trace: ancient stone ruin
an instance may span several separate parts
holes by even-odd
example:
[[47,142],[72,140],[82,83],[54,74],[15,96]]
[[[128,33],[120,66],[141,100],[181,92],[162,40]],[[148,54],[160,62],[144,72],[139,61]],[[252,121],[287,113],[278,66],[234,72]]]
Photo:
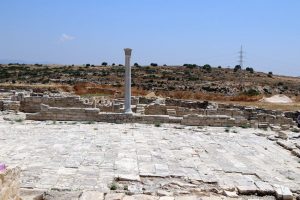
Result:
[[125,49],[126,61],[126,87],[125,98],[99,97],[82,97],[68,93],[36,93],[29,91],[0,91],[0,117],[0,162],[6,162],[9,166],[20,165],[20,168],[8,168],[0,173],[0,200],[21,199],[74,199],[82,200],[97,199],[102,200],[131,199],[158,199],[162,200],[197,199],[222,199],[226,198],[255,199],[282,199],[286,200],[300,198],[300,173],[299,169],[300,157],[300,132],[296,125],[299,112],[288,112],[204,101],[188,100],[155,97],[131,96],[130,87],[130,63],[131,49]]

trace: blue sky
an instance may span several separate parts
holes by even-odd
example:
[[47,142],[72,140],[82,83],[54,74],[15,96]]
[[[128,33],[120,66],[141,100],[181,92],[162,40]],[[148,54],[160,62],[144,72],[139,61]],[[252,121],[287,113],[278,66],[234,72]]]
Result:
[[256,70],[281,74],[300,76],[300,0],[294,0],[25,0],[0,0],[0,60],[18,60],[30,62],[47,62],[63,64],[82,64],[86,63],[99,64],[104,61],[111,63],[124,63],[123,48],[128,47],[133,48],[132,62],[147,64],[154,62],[161,64],[175,65],[187,63],[195,63],[201,65],[208,63],[214,66],[233,66],[237,64],[239,47],[243,44],[245,52],[245,67],[252,67]]

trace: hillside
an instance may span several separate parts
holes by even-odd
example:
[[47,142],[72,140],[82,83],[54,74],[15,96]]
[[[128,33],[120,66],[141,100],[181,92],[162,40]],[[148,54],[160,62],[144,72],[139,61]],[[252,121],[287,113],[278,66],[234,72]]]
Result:
[[[264,96],[268,96],[276,94],[283,94],[297,99],[300,92],[300,78],[275,75],[243,70],[235,70],[228,68],[214,68],[186,66],[153,66],[139,67],[132,67],[132,79],[133,93],[144,95],[153,90],[156,95],[169,96],[179,98],[188,98],[214,100],[243,100],[247,101],[256,100]],[[75,91],[79,90],[83,93],[114,94],[122,94],[124,82],[124,76],[125,68],[122,66],[88,66],[38,65],[27,65],[11,64],[9,65],[0,65],[0,78],[1,88],[9,87],[12,88],[31,88],[33,89],[50,87],[53,92],[60,89]]]

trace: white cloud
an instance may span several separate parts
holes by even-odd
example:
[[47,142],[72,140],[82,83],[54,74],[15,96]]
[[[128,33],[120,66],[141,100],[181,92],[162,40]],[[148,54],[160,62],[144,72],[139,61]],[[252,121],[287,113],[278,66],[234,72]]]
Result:
[[60,41],[62,42],[71,41],[75,39],[75,37],[70,35],[68,35],[64,33],[60,36]]

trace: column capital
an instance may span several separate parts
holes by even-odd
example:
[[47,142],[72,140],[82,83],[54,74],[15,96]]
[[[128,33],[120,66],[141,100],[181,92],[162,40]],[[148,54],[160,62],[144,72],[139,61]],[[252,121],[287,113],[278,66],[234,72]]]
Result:
[[125,52],[126,57],[127,56],[131,56],[132,49],[128,48],[125,48],[124,50]]

